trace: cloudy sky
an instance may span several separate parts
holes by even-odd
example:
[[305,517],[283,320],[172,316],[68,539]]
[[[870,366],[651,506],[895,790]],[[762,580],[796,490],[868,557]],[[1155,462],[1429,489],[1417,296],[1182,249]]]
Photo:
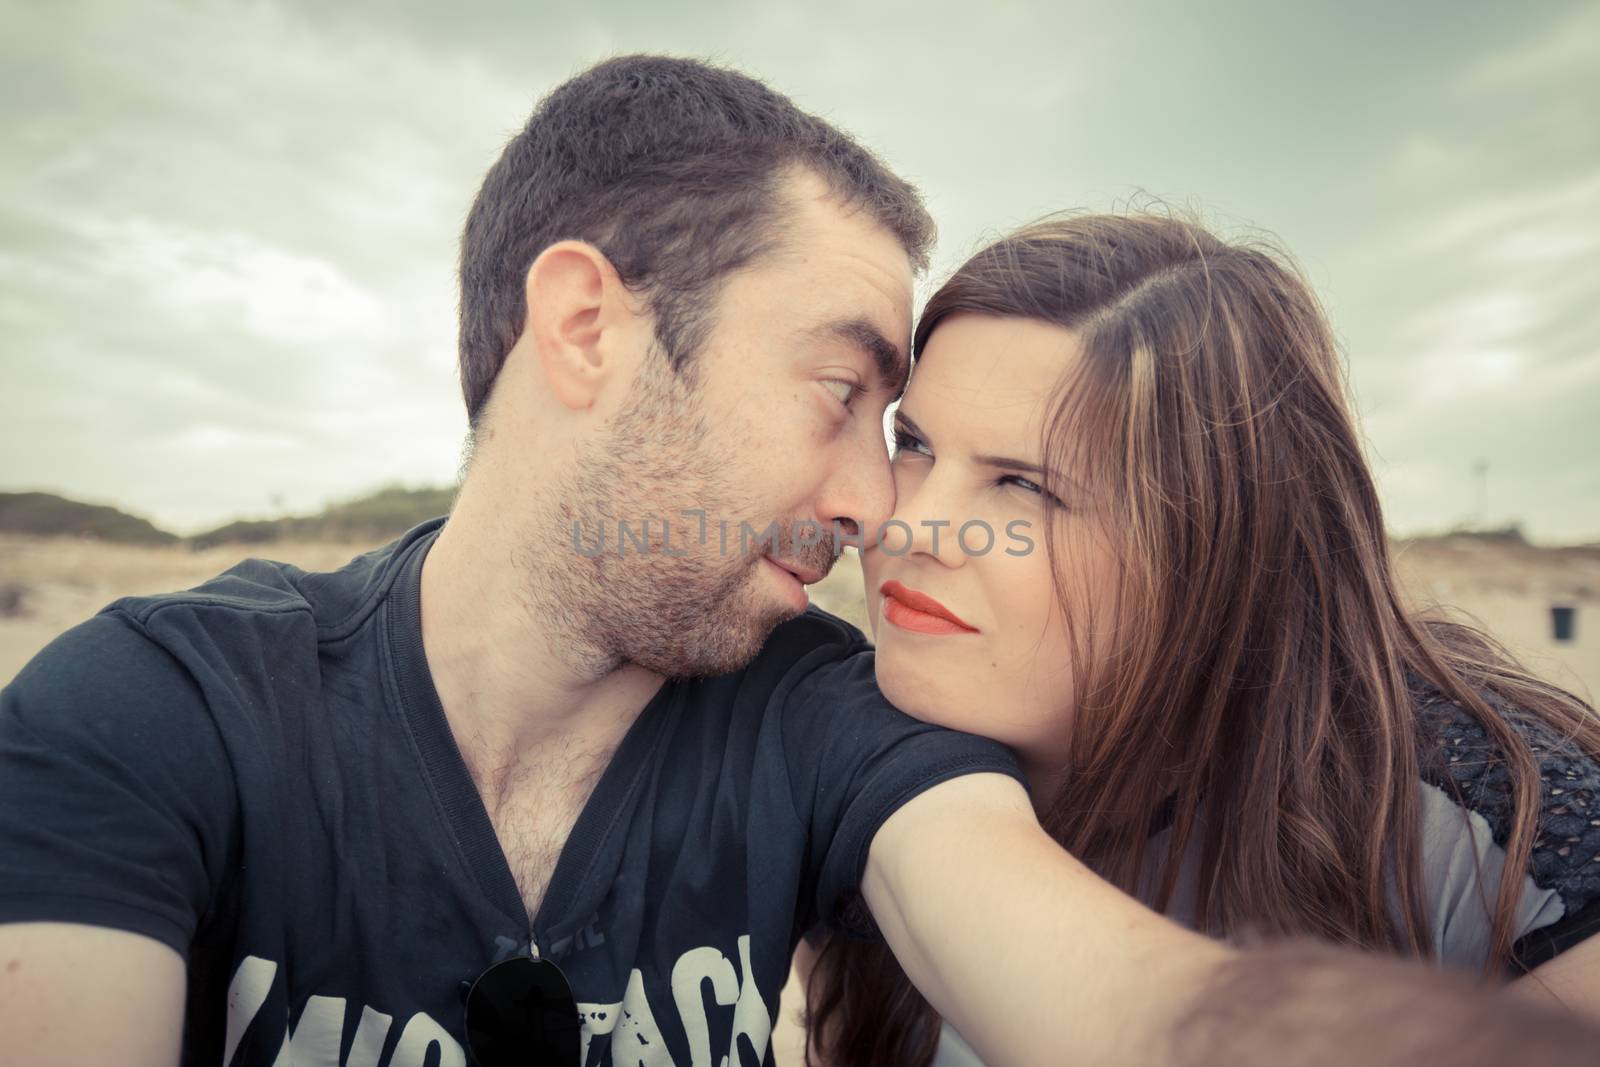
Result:
[[183,533],[238,516],[311,509],[389,482],[448,484],[465,427],[454,372],[453,263],[459,227],[481,175],[540,95],[578,69],[611,53],[647,50],[708,56],[749,70],[861,137],[922,187],[942,228],[934,279],[987,236],[1052,208],[1112,208],[1149,195],[1202,213],[1225,232],[1275,232],[1304,265],[1334,316],[1395,530],[1438,529],[1477,515],[1472,464],[1488,462],[1488,520],[1521,522],[1540,541],[1600,540],[1600,5],[1592,3],[883,3],[646,3],[228,2],[0,0],[0,489],[46,489],[121,506]]

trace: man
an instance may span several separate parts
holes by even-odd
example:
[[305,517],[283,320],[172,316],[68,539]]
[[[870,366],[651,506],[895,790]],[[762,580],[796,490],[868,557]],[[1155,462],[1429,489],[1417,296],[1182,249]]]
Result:
[[990,743],[915,723],[882,702],[860,633],[806,606],[803,588],[832,565],[838,534],[870,537],[894,504],[880,417],[904,384],[913,268],[922,265],[932,228],[913,191],[848,139],[749,78],[688,61],[638,57],[608,61],[556,89],[487,175],[462,241],[461,369],[472,433],[470,462],[453,513],[326,575],[251,560],[193,592],[122,601],[57,640],[4,691],[0,735],[0,1064],[464,1064],[469,1049],[463,1010],[478,975],[513,956],[538,956],[565,971],[582,1018],[580,1063],[710,1064],[760,1061],[795,939],[814,922],[877,926],[938,1009],[993,1063],[1177,1062],[1172,1029],[1230,952],[1158,918],[1094,878],[1039,831],[1009,756]]

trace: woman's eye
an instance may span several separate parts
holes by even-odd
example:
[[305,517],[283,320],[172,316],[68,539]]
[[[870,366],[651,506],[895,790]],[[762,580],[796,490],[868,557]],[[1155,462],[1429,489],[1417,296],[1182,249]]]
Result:
[[862,388],[854,381],[839,379],[831,379],[823,382],[824,386],[834,395],[845,408],[849,409],[856,397],[862,392]]
[[908,452],[928,456],[932,455],[931,451],[921,439],[906,430],[896,427],[893,434],[894,451],[896,456],[903,452]]
[[999,479],[999,484],[1005,485],[1010,483],[1035,494],[1044,495],[1044,489],[1036,483],[1020,476],[1008,475]]
[[1013,485],[1048,500],[1057,506],[1065,509],[1066,505],[1057,497],[1032,480],[1016,475],[1006,475],[997,480],[999,485]]

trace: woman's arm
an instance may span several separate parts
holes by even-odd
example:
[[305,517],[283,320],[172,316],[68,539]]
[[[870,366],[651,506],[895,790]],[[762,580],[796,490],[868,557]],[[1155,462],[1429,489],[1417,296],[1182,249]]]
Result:
[[1234,951],[1155,914],[1092,873],[1040,830],[1027,795],[1017,782],[999,774],[973,774],[945,782],[920,794],[889,817],[872,842],[861,890],[883,934],[907,973],[936,1009],[955,1026],[991,1067],[1030,1064],[1055,1067],[1064,1062],[1161,1064],[1171,1062],[1171,1034],[1198,989]]
[[[975,774],[943,782],[908,802],[887,819],[872,842],[861,890],[882,932],[911,979],[990,1066],[1135,1063],[1152,1067],[1226,1063],[1233,1067],[1362,1063],[1374,1067],[1439,1062],[1500,1067],[1507,1062],[1584,1062],[1600,1044],[1600,1032],[1572,1016],[1506,997],[1429,966],[1311,945],[1241,952],[1179,927],[1115,889],[1056,845],[1038,826],[1023,788],[1003,775]],[[1586,970],[1594,956],[1573,949],[1567,967]]]
[[801,939],[793,955],[790,977],[780,995],[779,1011],[771,1039],[777,1067],[804,1067],[807,1030],[805,1023],[806,989],[817,953],[808,941]]
[[1594,1023],[1600,1024],[1600,936],[1593,936],[1516,980],[1507,987],[1513,995],[1548,1004],[1556,1004]]

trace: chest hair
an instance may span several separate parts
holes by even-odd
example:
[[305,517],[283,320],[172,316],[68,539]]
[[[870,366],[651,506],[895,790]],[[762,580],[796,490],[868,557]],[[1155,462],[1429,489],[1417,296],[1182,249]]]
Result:
[[569,746],[558,746],[556,750],[523,759],[516,767],[489,779],[492,791],[479,784],[494,829],[521,897],[531,926],[547,890],[563,848],[605,768],[611,753],[574,753]]

